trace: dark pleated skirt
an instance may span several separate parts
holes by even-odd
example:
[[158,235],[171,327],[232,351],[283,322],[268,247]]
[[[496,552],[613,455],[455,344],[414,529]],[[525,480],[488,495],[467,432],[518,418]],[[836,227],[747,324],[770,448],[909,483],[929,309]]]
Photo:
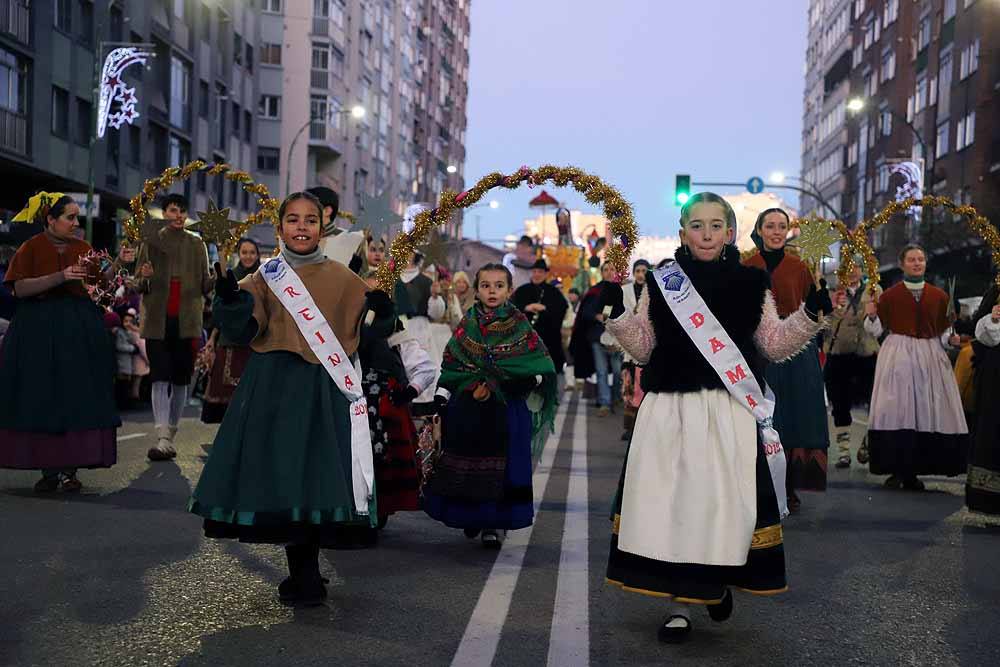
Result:
[[766,371],[766,379],[776,398],[774,426],[779,433],[787,455],[789,486],[798,489],[821,491],[826,490],[827,474],[827,451],[829,444],[829,431],[824,394],[824,379],[815,342],[811,342],[800,354],[782,363],[770,364]]
[[787,590],[782,532],[777,501],[763,449],[758,438],[756,463],[757,521],[746,564],[739,566],[723,566],[692,563],[676,563],[657,560],[622,551],[618,547],[618,528],[626,468],[624,464],[613,511],[613,527],[606,581],[627,591],[660,597],[673,598],[680,602],[703,604],[714,604],[721,601],[729,585],[755,594],[766,595],[781,593]]
[[[474,483],[472,476],[452,484],[433,479],[442,472],[436,471],[425,489],[422,508],[431,517],[453,528],[494,529],[517,529],[529,526],[533,523],[532,472],[531,454],[532,424],[531,414],[523,400],[511,400],[506,407],[505,414],[508,437],[506,460],[499,497],[495,499],[479,500],[474,499],[481,489],[464,487]],[[484,429],[489,427],[453,398],[444,421],[444,429],[452,429],[451,437],[473,443],[482,438]],[[439,488],[447,488],[448,492],[433,492],[436,480]]]
[[1000,515],[1000,411],[997,400],[1000,395],[1000,348],[989,348],[977,343],[974,347],[974,383],[976,395],[971,448],[966,489],[966,501],[970,510],[996,515]]
[[114,391],[116,364],[111,336],[104,326],[100,310],[88,299],[77,296],[21,300],[0,349],[0,467],[27,469],[58,468],[105,468],[116,463],[116,430],[121,423],[116,410]]
[[249,346],[227,346],[218,348],[203,399],[201,422],[210,424],[221,423],[230,402],[251,355],[251,350]]
[[203,517],[206,537],[233,538],[248,542],[283,543],[315,543],[325,546],[337,546],[338,527],[351,524],[374,525],[377,512],[373,499],[368,517],[357,513],[353,502],[349,404],[322,366],[308,363],[296,354],[285,352],[253,353],[217,434],[212,449],[189,505],[190,511]]

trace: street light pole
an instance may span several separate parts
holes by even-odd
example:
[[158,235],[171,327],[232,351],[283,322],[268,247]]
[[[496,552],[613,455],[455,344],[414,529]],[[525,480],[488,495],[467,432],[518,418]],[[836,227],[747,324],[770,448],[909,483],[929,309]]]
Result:
[[[290,188],[291,166],[292,156],[296,145],[303,132],[314,122],[324,120],[323,116],[311,116],[296,133],[289,147],[288,154],[286,158],[286,171],[285,194],[286,198],[290,193]],[[354,118],[359,120],[365,116],[366,112],[365,108],[359,105],[356,105],[349,109],[342,109],[335,112],[331,112],[327,114],[327,123],[334,115],[349,114]]]
[[85,234],[87,243],[93,244],[93,231],[94,217],[92,209],[95,185],[95,156],[97,140],[97,128],[98,100],[103,50],[103,42],[99,42],[99,37],[103,22],[103,13],[98,13],[98,17],[93,22],[91,40],[94,56],[92,83],[91,113],[88,166],[88,188],[86,204],[86,219]]

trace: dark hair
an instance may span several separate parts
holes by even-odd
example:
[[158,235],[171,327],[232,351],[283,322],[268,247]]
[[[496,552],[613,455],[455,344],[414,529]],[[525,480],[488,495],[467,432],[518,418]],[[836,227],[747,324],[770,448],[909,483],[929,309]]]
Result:
[[926,261],[927,253],[923,246],[915,243],[907,243],[900,251],[898,255],[898,262],[901,266],[904,263],[906,255],[911,251],[918,250],[923,253]]
[[171,193],[162,197],[161,202],[161,207],[164,211],[171,205],[176,205],[183,211],[189,211],[189,204],[188,200],[184,195],[177,193]]
[[558,220],[558,218],[561,213],[565,213],[567,216],[571,218],[571,213],[568,208],[563,207],[559,207],[556,212],[555,215],[555,219]]
[[733,229],[737,229],[737,221],[735,213],[729,203],[723,197],[711,192],[701,192],[691,196],[681,209],[680,224],[682,228],[685,227],[690,217],[690,213],[693,206],[699,203],[714,203],[720,205],[723,209],[727,228]]
[[260,255],[260,250],[259,246],[256,241],[248,237],[241,237],[236,246],[236,251],[238,255],[238,253],[244,243],[248,243],[254,246],[254,247],[259,257]]
[[577,287],[573,287],[569,289],[568,293],[570,294],[574,294],[578,296],[580,296],[580,291]]
[[476,272],[474,280],[474,288],[478,289],[481,273],[491,271],[502,272],[506,275],[508,287],[512,289],[513,277],[509,269],[505,265],[498,263],[488,263],[484,265]]
[[284,217],[288,205],[297,200],[306,200],[313,204],[316,208],[320,218],[320,222],[322,225],[323,208],[321,202],[316,196],[306,191],[301,192],[294,192],[287,196],[281,204],[278,211],[279,225],[279,229]]
[[647,260],[643,259],[639,259],[634,262],[633,267],[633,272],[640,266],[644,266],[648,269],[651,268],[651,264]]
[[786,219],[787,224],[790,226],[791,222],[789,214],[784,209],[777,207],[772,207],[761,212],[758,216],[755,222],[754,229],[759,232],[766,216],[771,213],[781,213]]
[[534,241],[530,236],[526,235],[522,235],[516,244],[525,244],[534,247]]
[[47,218],[50,217],[57,219],[65,212],[66,207],[70,204],[75,203],[75,199],[71,196],[67,195],[63,195],[47,208],[43,207],[38,211],[42,217],[41,222],[47,226]]
[[336,217],[339,211],[339,195],[333,189],[323,186],[315,186],[304,191],[311,194],[317,198],[323,208],[328,207],[332,208],[331,219]]

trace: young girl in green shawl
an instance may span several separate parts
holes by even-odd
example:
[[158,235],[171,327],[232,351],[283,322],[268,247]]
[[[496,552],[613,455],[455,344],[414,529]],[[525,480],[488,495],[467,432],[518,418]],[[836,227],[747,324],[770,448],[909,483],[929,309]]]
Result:
[[552,428],[557,401],[555,368],[547,349],[522,312],[508,302],[513,278],[507,268],[499,264],[487,264],[476,273],[477,303],[467,311],[446,347],[436,400],[442,419],[442,453],[425,488],[424,509],[429,516],[451,527],[463,529],[470,540],[481,534],[484,547],[499,549],[508,530],[531,526],[533,517],[531,454],[538,452]]

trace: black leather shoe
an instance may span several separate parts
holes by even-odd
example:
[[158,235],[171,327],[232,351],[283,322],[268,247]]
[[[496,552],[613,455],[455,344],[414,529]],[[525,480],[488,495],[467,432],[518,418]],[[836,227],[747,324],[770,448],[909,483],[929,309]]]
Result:
[[[670,615],[663,621],[658,630],[658,638],[660,642],[672,644],[682,643],[686,640],[691,631],[691,621],[687,617],[680,615]],[[668,626],[669,623],[678,619],[683,620],[685,624],[680,624],[673,626]]]
[[707,605],[707,610],[710,617],[713,621],[720,622],[727,620],[731,617],[733,610],[733,595],[731,589],[727,588],[724,597],[720,603],[713,605]]

